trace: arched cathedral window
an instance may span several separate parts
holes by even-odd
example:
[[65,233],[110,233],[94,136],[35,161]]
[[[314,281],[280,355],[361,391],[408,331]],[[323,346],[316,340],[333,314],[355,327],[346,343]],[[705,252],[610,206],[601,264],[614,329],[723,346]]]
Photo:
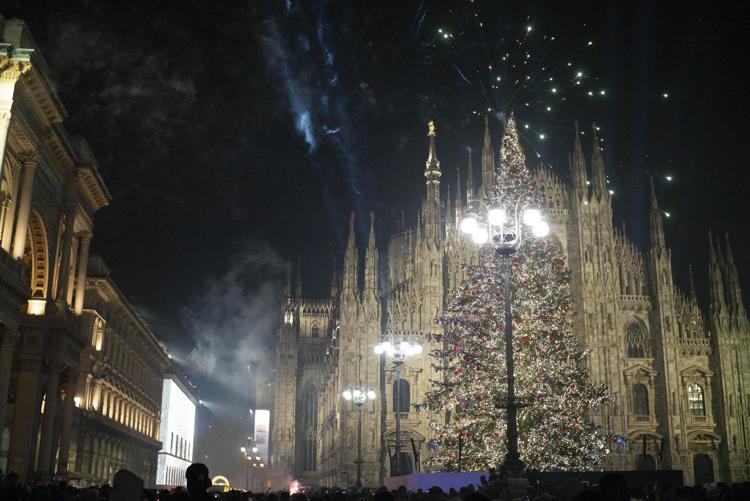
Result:
[[410,405],[410,384],[404,379],[400,379],[393,383],[393,409],[394,413],[398,412],[403,413],[408,413]]
[[313,323],[311,329],[311,337],[314,338],[318,338],[319,336],[319,326],[317,323]]
[[650,414],[649,412],[648,391],[645,385],[641,384],[637,384],[633,386],[633,414],[637,416],[647,416]]
[[645,329],[637,322],[633,321],[627,325],[626,329],[627,351],[628,358],[645,358],[650,356],[650,347]]
[[317,410],[318,402],[316,390],[314,386],[309,386],[306,390],[303,397],[302,420],[302,429],[304,434],[303,445],[303,465],[304,471],[316,471],[317,449]]
[[691,384],[688,388],[688,400],[690,413],[694,416],[705,416],[705,402],[703,388],[697,384]]

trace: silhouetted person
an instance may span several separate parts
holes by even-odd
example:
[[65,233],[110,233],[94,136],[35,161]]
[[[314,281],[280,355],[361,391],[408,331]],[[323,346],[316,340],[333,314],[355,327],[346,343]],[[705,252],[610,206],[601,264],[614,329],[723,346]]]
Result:
[[466,501],[490,501],[490,498],[483,494],[478,492],[472,492],[463,500]]
[[0,489],[0,498],[4,501],[21,501],[27,499],[26,493],[18,484],[20,478],[18,474],[11,471],[4,478],[3,484]]
[[110,501],[139,501],[143,490],[143,480],[132,472],[125,469],[121,469],[116,472],[113,478],[113,484],[110,496]]
[[617,473],[610,473],[601,477],[599,481],[599,490],[603,499],[614,501],[630,501],[629,491],[625,477],[621,474]]
[[375,493],[373,499],[375,501],[394,501],[392,494],[384,487],[380,487]]
[[207,466],[202,463],[193,463],[186,470],[187,489],[191,500],[196,501],[208,501],[211,497],[207,494],[207,490],[212,484]]

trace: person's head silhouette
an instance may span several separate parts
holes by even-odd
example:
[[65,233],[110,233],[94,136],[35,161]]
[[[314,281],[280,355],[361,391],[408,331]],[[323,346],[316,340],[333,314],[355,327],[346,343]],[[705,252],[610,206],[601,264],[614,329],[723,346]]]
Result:
[[205,494],[207,490],[212,484],[211,480],[209,476],[209,471],[206,465],[201,463],[193,463],[186,470],[187,490],[193,499]]

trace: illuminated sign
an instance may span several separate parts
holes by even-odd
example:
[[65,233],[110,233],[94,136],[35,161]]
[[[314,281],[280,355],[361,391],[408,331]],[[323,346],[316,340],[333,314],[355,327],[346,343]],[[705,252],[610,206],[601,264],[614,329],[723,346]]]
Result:
[[160,436],[162,447],[158,454],[156,484],[162,486],[169,486],[186,485],[185,470],[191,464],[193,457],[196,406],[194,401],[177,381],[171,377],[167,377],[163,382]]
[[267,464],[268,462],[268,451],[270,419],[270,411],[263,409],[256,409],[254,416],[255,416],[254,443],[258,450],[257,455],[261,458],[261,462]]

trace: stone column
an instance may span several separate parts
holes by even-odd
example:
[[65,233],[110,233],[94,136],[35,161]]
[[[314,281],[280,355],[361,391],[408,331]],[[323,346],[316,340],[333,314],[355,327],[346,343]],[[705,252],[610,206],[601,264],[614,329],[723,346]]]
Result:
[[12,109],[15,85],[18,79],[30,69],[30,62],[11,58],[6,50],[5,53],[0,56],[0,179],[2,179],[2,169],[7,141],[7,136],[11,119],[11,113]]
[[40,406],[40,395],[39,388],[42,369],[41,364],[37,359],[20,357],[20,363],[16,386],[16,398],[12,420],[13,426],[7,471],[14,471],[19,474],[22,482],[27,481],[30,472],[33,468],[33,453],[36,440],[36,424]]
[[27,151],[21,155],[21,159],[23,166],[23,170],[16,228],[13,242],[12,257],[16,259],[22,258],[25,251],[26,241],[32,198],[34,177],[38,163],[38,159],[36,153],[32,151]]
[[71,435],[72,431],[73,415],[75,404],[75,398],[78,374],[72,371],[68,374],[65,386],[65,395],[59,453],[58,457],[57,474],[66,477],[67,473]]
[[0,247],[7,252],[9,252],[12,241],[13,224],[15,220],[16,206],[16,199],[18,192],[18,183],[14,183],[10,191],[4,194],[0,195],[0,213],[3,215],[0,218],[0,235],[3,235],[0,239]]
[[80,237],[79,257],[77,263],[77,272],[74,305],[74,312],[77,316],[81,314],[84,306],[85,287],[87,272],[87,267],[91,238],[92,238],[90,234],[85,234]]
[[18,337],[18,331],[5,326],[0,343],[0,433],[4,427],[7,405],[7,397],[9,386],[14,347]]
[[60,366],[58,362],[51,361],[48,366],[48,372],[45,403],[38,457],[38,466],[37,468],[39,477],[42,481],[50,479],[51,474],[51,454],[53,442],[55,415],[57,408],[59,388],[59,376]]
[[70,263],[72,246],[74,234],[74,226],[77,209],[77,188],[70,188],[68,198],[64,209],[65,215],[65,231],[62,243],[62,248],[60,266],[57,284],[58,287],[55,298],[58,303],[66,301],[69,284]]
[[104,417],[109,418],[110,414],[111,400],[112,396],[108,388],[103,389],[102,406],[102,413]]
[[91,403],[93,409],[101,412],[102,400],[102,389],[100,380],[96,379],[94,383],[94,388]]

